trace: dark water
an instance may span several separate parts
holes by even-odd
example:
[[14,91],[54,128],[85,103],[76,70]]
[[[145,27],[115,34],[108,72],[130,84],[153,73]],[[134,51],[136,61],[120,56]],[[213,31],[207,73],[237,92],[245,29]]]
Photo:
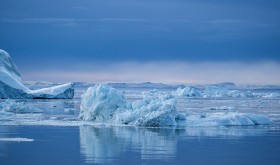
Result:
[[246,165],[251,164],[261,164],[278,165],[280,161],[280,131],[270,126],[240,127],[199,128],[178,129],[164,128],[146,128],[124,127],[97,127],[91,126],[69,127],[39,126],[0,126],[0,137],[23,137],[35,140],[32,142],[6,142],[0,141],[0,164],[6,165],[15,164],[24,164],[28,165],[35,164],[132,164],[235,164],[242,164]]

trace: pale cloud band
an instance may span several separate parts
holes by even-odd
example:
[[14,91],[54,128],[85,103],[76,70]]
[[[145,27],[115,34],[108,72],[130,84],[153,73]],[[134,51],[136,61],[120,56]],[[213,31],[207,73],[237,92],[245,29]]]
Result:
[[279,73],[280,67],[280,63],[276,62],[271,62],[257,62],[253,63],[237,62],[202,62],[198,63],[180,62],[158,62],[140,63],[136,62],[102,63],[97,64],[91,63],[85,64],[81,67],[77,66],[72,69],[59,70],[52,69],[41,71],[25,71],[22,74],[24,80],[40,80],[58,82],[72,81],[95,82],[145,82],[149,81],[151,82],[174,83],[202,83],[233,82],[241,84],[280,84],[280,78]]

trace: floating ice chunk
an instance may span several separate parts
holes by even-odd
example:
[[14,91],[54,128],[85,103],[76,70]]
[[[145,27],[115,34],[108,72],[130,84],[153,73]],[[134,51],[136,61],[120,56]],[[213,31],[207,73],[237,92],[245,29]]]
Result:
[[106,122],[118,124],[125,124],[143,126],[149,126],[153,127],[164,126],[176,126],[176,118],[179,113],[176,109],[176,102],[175,98],[171,95],[167,94],[161,94],[156,90],[145,92],[143,92],[143,100],[139,100],[135,101],[130,104],[122,94],[118,92],[113,88],[106,85],[99,84],[93,87],[88,88],[86,93],[82,95],[82,99],[80,115],[80,119],[88,121],[101,122]]
[[8,99],[6,100],[5,101],[5,102],[0,103],[0,108],[2,111],[14,113],[40,113],[44,112],[42,110],[38,108],[27,104],[23,102],[17,102],[13,100]]
[[135,115],[137,115],[137,118],[135,122],[135,125],[142,126],[157,127],[162,126],[175,126],[177,125],[176,121],[176,117],[177,117],[179,113],[176,108],[176,101],[174,97],[168,94],[161,94],[157,92],[153,93],[143,93],[143,102],[146,102],[146,105],[144,105],[135,109],[133,109]]
[[180,87],[176,90],[175,95],[178,96],[194,97],[201,97],[201,95],[200,91],[193,87],[188,86],[188,87],[183,88],[183,89]]
[[113,116],[115,112],[118,108],[126,108],[127,104],[127,101],[125,97],[115,89],[106,85],[101,84],[93,87],[89,87],[86,92],[86,93],[81,96],[81,100],[80,113],[79,117],[83,120],[88,121],[104,122],[110,120]]
[[263,115],[233,112],[226,112],[208,113],[204,113],[204,114],[192,112],[191,113],[187,113],[186,122],[185,121],[186,126],[238,126],[255,125],[259,125],[270,124],[272,121],[267,117]]
[[5,99],[10,98],[10,99],[41,98],[41,99],[48,98],[56,98],[54,99],[62,98],[64,99],[73,98],[74,94],[74,90],[72,86],[72,84],[66,84],[53,87],[36,90],[31,90],[28,88],[22,83],[21,76],[16,66],[13,62],[9,54],[3,50],[0,49],[0,98]]

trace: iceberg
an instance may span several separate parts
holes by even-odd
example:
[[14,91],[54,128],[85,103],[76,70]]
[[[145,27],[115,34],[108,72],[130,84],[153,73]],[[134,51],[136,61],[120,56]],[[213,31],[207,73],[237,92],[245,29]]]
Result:
[[180,96],[191,97],[200,97],[202,96],[200,92],[200,91],[193,87],[188,86],[182,89],[181,87],[177,88],[176,92],[175,93],[176,96]]
[[120,93],[116,91],[117,90],[106,85],[96,85],[96,86],[88,88],[85,94],[81,95],[81,100],[80,113],[79,117],[84,120],[87,121],[105,122],[111,119],[116,111],[121,108],[126,109],[127,103],[127,101],[125,97]]
[[37,90],[31,90],[30,93],[31,94],[33,95],[33,98],[40,99],[48,98],[51,99],[58,99],[69,98],[73,98],[74,94],[74,90],[71,83],[67,83],[67,84],[58,85],[53,87],[39,89]]
[[73,98],[74,94],[74,90],[72,84],[70,83],[57,86],[53,87],[40,89],[36,90],[32,90],[25,86],[22,81],[20,73],[18,69],[12,60],[9,54],[3,50],[0,49],[0,99],[33,99],[39,98],[42,99],[68,99]]
[[178,118],[179,113],[176,108],[176,101],[174,96],[161,94],[155,90],[153,91],[143,92],[143,100],[137,100],[131,103],[128,102],[124,95],[119,92],[115,89],[107,85],[101,84],[93,87],[89,87],[85,94],[82,95],[81,98],[82,99],[80,109],[81,109],[79,117],[83,120],[88,121],[99,122],[103,122],[117,124],[121,124],[143,126],[153,127],[166,126],[175,126]]

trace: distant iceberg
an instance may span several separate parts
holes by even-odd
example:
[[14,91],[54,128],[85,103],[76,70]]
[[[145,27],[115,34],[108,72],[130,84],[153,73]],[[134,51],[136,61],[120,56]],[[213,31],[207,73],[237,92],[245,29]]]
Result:
[[262,115],[243,113],[234,112],[212,113],[203,114],[194,112],[188,112],[182,113],[178,111],[176,106],[177,104],[176,98],[170,94],[164,94],[155,90],[143,92],[143,99],[134,101],[130,103],[126,100],[125,96],[113,88],[107,85],[100,84],[92,87],[89,87],[85,94],[80,97],[82,97],[80,109],[80,119],[97,123],[121,124],[130,125],[150,127],[175,126],[220,126],[243,125],[254,125],[267,124],[272,123],[270,119]]
[[220,86],[207,86],[203,92],[203,97],[208,98],[214,98],[229,97],[238,98],[236,97],[244,98],[253,97],[253,96],[252,92],[248,91],[232,90],[228,90],[230,89]]
[[48,88],[45,88],[37,90],[32,90],[27,87],[22,83],[21,76],[16,66],[13,62],[9,54],[3,50],[0,49],[0,99],[5,99],[9,98],[12,99],[26,99],[26,98],[30,99],[34,98],[47,99],[69,99],[73,98],[74,94],[74,90],[72,85],[71,83],[57,86]]
[[243,98],[254,97],[253,93],[249,91],[231,90],[223,86],[218,86],[208,85],[210,86],[206,86],[204,90],[202,91],[196,88],[188,86],[184,88],[179,87],[174,93],[173,91],[173,95],[181,97],[195,97],[214,98],[220,98],[224,97]]
[[188,86],[184,88],[179,87],[174,94],[177,96],[181,96],[192,97],[200,97],[202,96],[201,92],[197,89],[193,87]]

